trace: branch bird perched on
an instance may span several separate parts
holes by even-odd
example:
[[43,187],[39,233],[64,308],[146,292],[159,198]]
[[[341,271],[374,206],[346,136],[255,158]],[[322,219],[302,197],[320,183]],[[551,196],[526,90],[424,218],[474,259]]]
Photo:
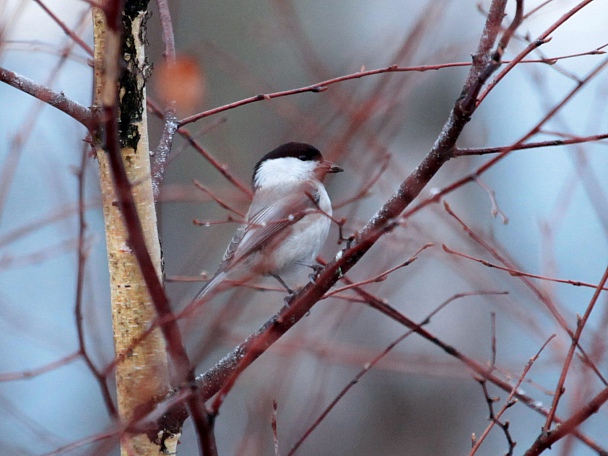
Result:
[[292,142],[280,146],[262,157],[255,167],[252,181],[254,193],[245,221],[237,230],[228,246],[216,273],[197,295],[194,302],[201,300],[228,278],[246,281],[256,276],[274,276],[291,295],[292,291],[282,278],[283,274],[291,274],[299,265],[312,266],[327,237],[330,228],[332,211],[331,203],[323,182],[328,173],[337,173],[344,170],[331,162],[326,160],[316,148],[308,144]]

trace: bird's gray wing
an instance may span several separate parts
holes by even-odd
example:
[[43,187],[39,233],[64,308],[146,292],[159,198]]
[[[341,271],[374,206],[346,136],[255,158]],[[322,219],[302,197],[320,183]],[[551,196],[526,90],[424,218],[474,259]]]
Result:
[[[231,268],[265,246],[269,240],[311,212],[317,210],[318,188],[314,183],[304,182],[295,187],[291,186],[289,192],[277,192],[276,189],[268,190],[261,189],[256,193],[249,210],[246,223],[236,245],[231,242],[225,256],[225,263],[224,270]],[[238,231],[233,240],[239,235]],[[272,201],[268,205],[266,201]]]
[[295,187],[291,186],[289,191],[279,192],[275,189],[268,190],[260,189],[255,194],[246,217],[246,222],[237,229],[226,250],[217,271],[212,278],[200,291],[193,301],[197,301],[225,279],[230,270],[253,253],[263,248],[269,240],[299,220],[312,211],[316,210],[319,196],[318,188],[314,183],[304,182]]

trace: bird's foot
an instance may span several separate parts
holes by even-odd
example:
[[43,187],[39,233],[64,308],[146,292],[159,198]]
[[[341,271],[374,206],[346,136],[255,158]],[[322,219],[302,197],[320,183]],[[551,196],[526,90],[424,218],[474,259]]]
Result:
[[297,263],[299,264],[312,269],[314,271],[313,272],[309,274],[308,278],[311,283],[315,283],[318,276],[320,272],[323,268],[324,267],[318,264],[311,264],[300,262]]
[[298,293],[292,290],[284,297],[284,303],[286,307],[290,307],[291,304],[297,294]]

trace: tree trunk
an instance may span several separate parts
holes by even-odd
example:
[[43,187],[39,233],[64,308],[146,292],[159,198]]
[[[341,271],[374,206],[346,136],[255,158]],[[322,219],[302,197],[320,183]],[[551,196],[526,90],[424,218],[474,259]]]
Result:
[[[120,206],[106,147],[97,145],[109,266],[115,350],[117,359],[116,374],[118,408],[122,422],[128,424],[137,421],[144,409],[166,395],[169,389],[167,358],[164,338],[158,328],[143,336],[157,315],[137,260],[131,247]],[[145,3],[127,0],[122,14],[122,27],[114,29],[107,24],[106,11],[94,9],[95,75],[95,106],[105,109],[118,103],[117,117],[120,151],[144,232],[146,245],[158,275],[161,276],[161,256],[154,200],[151,181],[146,109],[145,78],[147,67],[144,50],[146,11]],[[162,448],[145,433],[127,433],[121,437],[121,455],[161,455]],[[96,143],[106,146],[114,138],[108,138],[108,131],[100,130]]]

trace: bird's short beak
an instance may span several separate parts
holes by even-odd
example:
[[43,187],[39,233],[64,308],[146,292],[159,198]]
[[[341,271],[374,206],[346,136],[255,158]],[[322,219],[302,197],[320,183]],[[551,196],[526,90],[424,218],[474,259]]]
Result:
[[328,173],[335,173],[344,172],[343,168],[340,167],[334,163],[326,160],[324,162],[324,167],[326,167]]

